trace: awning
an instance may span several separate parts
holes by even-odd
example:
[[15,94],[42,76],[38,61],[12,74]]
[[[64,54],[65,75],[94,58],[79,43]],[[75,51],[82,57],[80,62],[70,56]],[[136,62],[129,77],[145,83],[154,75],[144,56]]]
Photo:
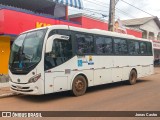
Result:
[[82,9],[83,9],[83,4],[82,0],[51,0],[54,2],[65,5],[77,8]]

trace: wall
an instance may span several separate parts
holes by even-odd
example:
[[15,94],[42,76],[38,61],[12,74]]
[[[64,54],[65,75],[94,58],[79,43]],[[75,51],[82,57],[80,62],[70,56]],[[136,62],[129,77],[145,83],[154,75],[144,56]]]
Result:
[[127,34],[132,35],[139,38],[142,38],[142,32],[130,29],[127,29]]
[[7,74],[8,72],[8,63],[10,51],[10,37],[4,36],[0,36],[0,74]]
[[70,18],[70,21],[77,22],[81,24],[82,22],[82,17],[77,17],[75,18]]
[[3,10],[0,10],[0,34],[4,33],[3,32],[3,30],[4,26],[3,28],[4,24],[4,14]]
[[108,24],[104,22],[96,20],[86,17],[82,17],[82,27],[85,28],[92,29],[90,28],[95,29],[109,30],[108,29]]
[[80,24],[76,24],[71,22],[60,20],[51,18],[47,18],[40,16],[29,14],[24,13],[20,12],[14,11],[3,9],[4,10],[0,10],[0,15],[2,14],[4,18],[5,19],[1,20],[0,25],[1,27],[0,32],[6,34],[14,34],[16,35],[27,30],[33,29],[36,28],[38,22],[38,25],[42,27],[42,26],[51,25],[55,25],[59,24],[68,25],[79,27],[81,27],[81,25]]

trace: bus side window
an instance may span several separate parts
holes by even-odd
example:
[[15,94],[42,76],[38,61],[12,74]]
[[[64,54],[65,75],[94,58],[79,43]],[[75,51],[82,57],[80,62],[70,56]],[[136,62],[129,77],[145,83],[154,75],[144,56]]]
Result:
[[95,38],[96,42],[96,50],[97,54],[112,54],[112,50],[113,52],[112,47],[112,39],[110,38],[101,37],[97,37]]
[[53,31],[50,31],[49,35],[48,33],[48,38],[53,35],[56,34],[56,30],[51,30]]
[[133,41],[129,40],[131,41],[128,41],[129,54],[132,55],[138,55],[139,53],[139,42]]
[[140,52],[142,55],[146,55],[147,51],[147,47],[145,42],[140,42]]
[[151,56],[152,54],[152,44],[148,42],[147,43],[147,55]]
[[135,55],[139,55],[140,53],[140,49],[139,42],[135,42]]
[[103,46],[104,44],[104,38],[102,37],[97,37],[95,38],[96,42],[96,50],[97,54],[104,54]]
[[94,53],[94,43],[93,36],[89,35],[80,34],[76,34],[75,36],[77,44],[77,52],[81,54],[87,54],[92,53],[90,54]]
[[115,38],[114,41],[114,50],[115,54],[120,55],[124,55],[128,54],[127,44],[126,40],[118,39],[120,38]]
[[128,41],[129,54],[132,55],[134,55],[135,50],[135,46],[134,41]]
[[61,29],[59,30],[51,30],[48,36],[48,38],[53,35],[56,34],[64,35],[69,36],[71,34],[69,30],[65,30]]

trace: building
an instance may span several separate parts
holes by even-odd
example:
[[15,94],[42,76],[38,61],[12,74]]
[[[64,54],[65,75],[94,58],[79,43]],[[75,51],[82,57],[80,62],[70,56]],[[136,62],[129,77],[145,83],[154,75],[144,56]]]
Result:
[[160,22],[157,16],[156,18],[155,16],[153,17],[148,17],[133,19],[128,20],[124,20],[122,21],[123,25],[124,25],[133,29],[137,29],[142,31],[142,38],[148,39],[153,41],[154,52],[155,60],[160,60]]
[[143,31],[142,34],[142,38],[153,40],[160,40],[160,22],[158,18],[156,17],[143,17],[145,18],[140,18],[127,20],[123,20],[122,23],[127,27],[129,27],[135,29],[141,30]]

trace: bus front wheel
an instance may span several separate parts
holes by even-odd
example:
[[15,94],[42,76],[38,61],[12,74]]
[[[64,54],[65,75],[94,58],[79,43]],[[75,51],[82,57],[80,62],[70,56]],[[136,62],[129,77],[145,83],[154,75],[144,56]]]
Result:
[[136,84],[137,78],[137,72],[135,70],[131,70],[129,77],[128,84],[132,85]]
[[86,80],[83,76],[79,75],[76,77],[75,78],[73,81],[72,86],[72,94],[75,96],[80,96],[85,94],[87,88],[87,84]]

